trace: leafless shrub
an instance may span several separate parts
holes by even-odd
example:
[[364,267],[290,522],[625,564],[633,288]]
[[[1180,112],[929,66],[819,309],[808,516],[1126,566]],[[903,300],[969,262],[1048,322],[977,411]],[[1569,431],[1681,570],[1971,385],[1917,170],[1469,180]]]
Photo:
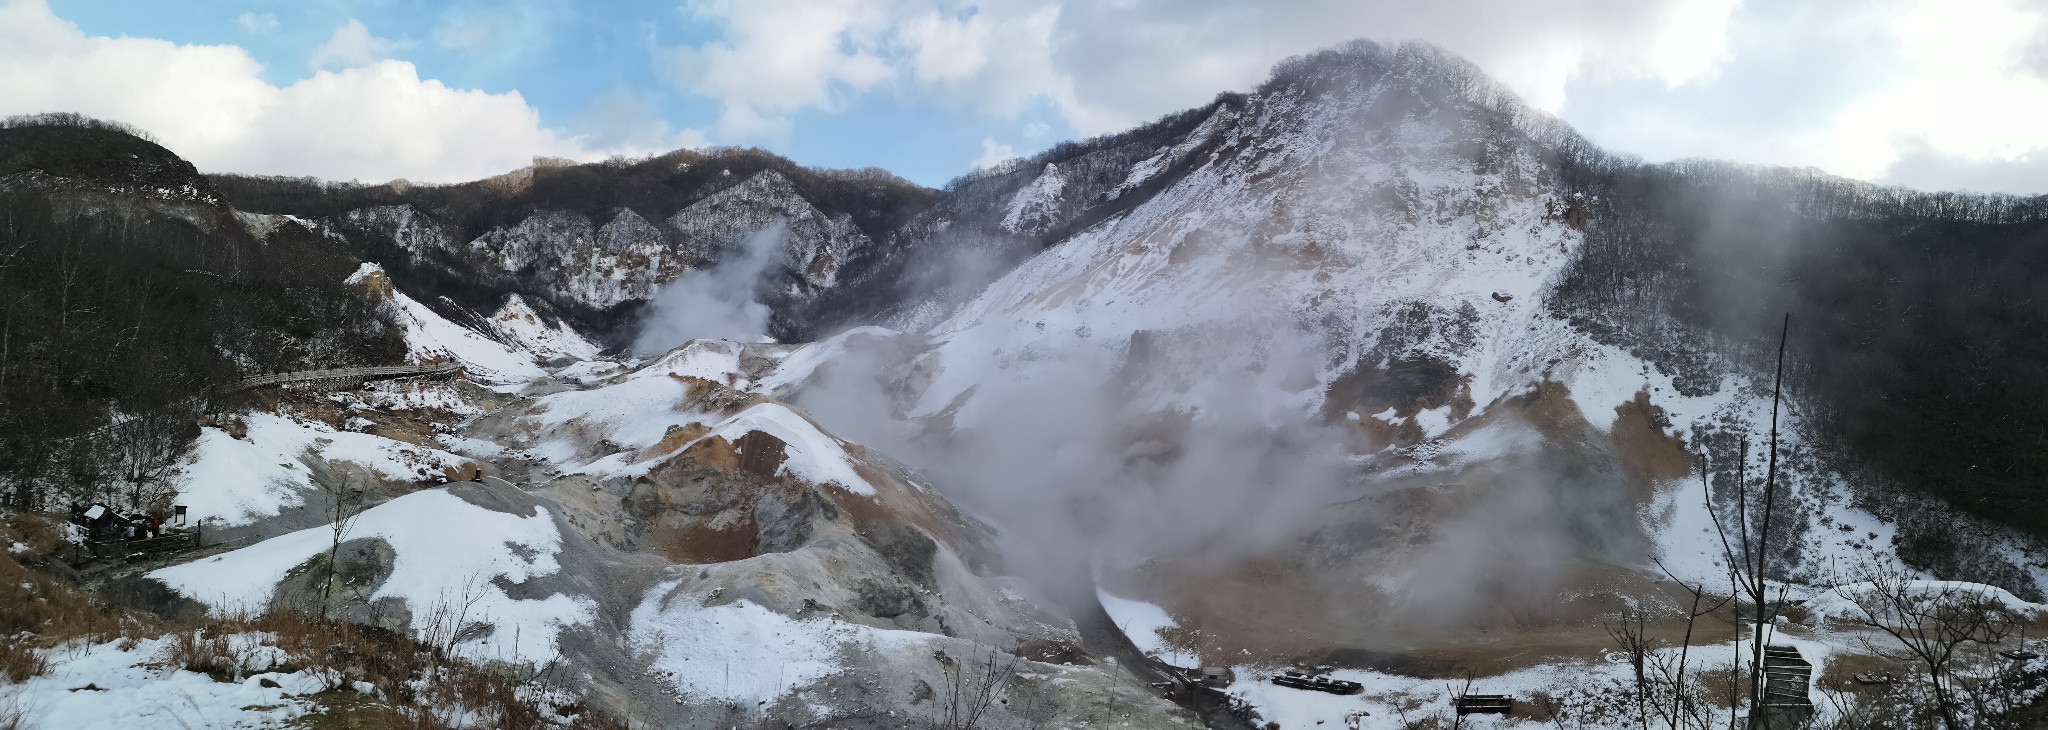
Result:
[[997,650],[990,648],[982,662],[952,660],[941,651],[934,656],[944,668],[946,679],[932,726],[944,730],[972,730],[979,727],[985,713],[1004,688],[1015,676],[1020,658],[1013,656],[999,661]]
[[1912,662],[1924,669],[1928,692],[1945,728],[1960,730],[1973,724],[1964,716],[1969,704],[1982,704],[1985,678],[1955,671],[1966,659],[1963,651],[1972,645],[1989,648],[2004,640],[2020,621],[1989,586],[1943,581],[1918,581],[1898,566],[1874,558],[1853,570],[1848,582],[1837,581],[1834,591],[1858,607],[1853,622],[1891,637],[1893,645],[1882,646],[1866,641],[1866,649],[1885,658]]

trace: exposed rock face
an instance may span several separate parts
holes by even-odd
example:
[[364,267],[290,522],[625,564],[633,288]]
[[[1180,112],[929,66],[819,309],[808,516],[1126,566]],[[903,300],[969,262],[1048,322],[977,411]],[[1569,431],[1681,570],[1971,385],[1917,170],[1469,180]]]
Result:
[[781,262],[788,289],[779,294],[793,306],[808,300],[819,289],[833,287],[840,266],[855,255],[866,254],[873,244],[853,223],[850,215],[828,216],[802,197],[781,174],[766,170],[738,185],[699,201],[668,219],[668,225],[691,247],[718,256],[740,244],[747,237],[780,221],[788,230],[782,246]]

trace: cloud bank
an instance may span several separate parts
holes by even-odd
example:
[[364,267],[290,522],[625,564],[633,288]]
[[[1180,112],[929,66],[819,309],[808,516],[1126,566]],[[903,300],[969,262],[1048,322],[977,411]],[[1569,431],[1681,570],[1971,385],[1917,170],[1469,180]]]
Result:
[[[343,25],[307,61],[317,72],[283,88],[262,80],[262,67],[243,49],[230,45],[181,45],[149,38],[88,36],[74,24],[56,17],[42,0],[18,0],[0,7],[0,115],[71,111],[132,124],[146,130],[204,171],[315,176],[330,179],[454,181],[484,178],[524,166],[539,155],[587,159],[640,150],[591,149],[584,141],[542,126],[539,114],[518,92],[494,93],[452,88],[434,79],[422,79],[412,63],[388,58],[394,45],[355,20]],[[681,134],[663,149],[692,141]],[[250,20],[244,27],[268,27],[262,20]]]
[[693,17],[724,32],[710,41],[674,48],[669,77],[678,91],[715,100],[725,109],[714,136],[727,143],[774,137],[800,112],[841,110],[857,96],[880,94],[953,106],[1003,120],[1033,109],[1049,109],[1082,136],[1115,131],[1257,84],[1279,59],[1361,37],[1386,42],[1422,39],[1472,61],[1537,107],[1558,114],[1606,147],[1656,160],[1708,156],[1764,164],[1818,167],[1835,174],[1920,187],[2048,193],[2048,126],[2033,123],[2048,111],[2048,5],[2028,0],[1579,0],[1539,4],[1508,0],[1346,0],[1057,2],[1052,0],[775,0],[771,2],[690,2]]

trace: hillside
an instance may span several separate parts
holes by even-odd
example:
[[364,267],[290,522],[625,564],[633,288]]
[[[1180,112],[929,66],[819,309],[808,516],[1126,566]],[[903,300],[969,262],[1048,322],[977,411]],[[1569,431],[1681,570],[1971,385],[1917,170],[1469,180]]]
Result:
[[[13,691],[62,712],[91,712],[74,688],[104,681],[107,706],[151,718],[153,693],[174,685],[229,719],[180,722],[256,725],[347,713],[440,726],[1147,727],[1400,727],[1447,722],[1454,679],[1517,704],[1497,726],[1645,727],[1652,704],[1677,728],[1743,711],[1764,642],[1793,650],[1812,672],[1795,691],[1829,722],[1871,712],[1926,726],[1943,679],[1892,653],[1871,594],[1939,603],[1987,621],[1958,672],[1980,719],[2014,724],[2041,710],[2043,659],[1997,659],[2048,620],[2048,515],[2037,508],[2048,429],[2040,317],[2045,200],[1911,192],[1800,171],[1693,161],[1655,165],[1605,151],[1440,49],[1356,42],[1283,62],[1259,87],[1120,133],[1060,145],[926,190],[879,171],[813,171],[759,150],[715,149],[582,165],[550,160],[488,180],[439,187],[198,174],[172,152],[114,126],[66,117],[0,124],[0,290],[12,292],[0,334],[0,481],[13,497],[0,569],[84,619],[3,624],[23,639],[0,655]],[[45,514],[94,501],[143,514],[176,501],[212,538],[165,554],[109,549]],[[311,383],[219,396],[222,386],[254,373],[393,363],[459,365],[441,379]],[[1294,669],[1360,683],[1355,696],[1304,692],[1271,681]],[[1213,691],[1186,686],[1174,666],[1229,668]],[[128,415],[153,430],[94,435]]]
[[[391,322],[341,281],[358,261],[330,241],[295,222],[248,218],[226,206],[193,167],[164,148],[120,130],[55,115],[11,121],[0,130],[0,251],[0,287],[10,294],[0,305],[0,479],[10,507],[44,510],[123,494],[130,500],[156,499],[154,483],[197,434],[194,421],[213,389],[236,378],[268,372],[388,362],[402,355],[403,342]],[[121,431],[102,429],[115,421],[131,424]]]

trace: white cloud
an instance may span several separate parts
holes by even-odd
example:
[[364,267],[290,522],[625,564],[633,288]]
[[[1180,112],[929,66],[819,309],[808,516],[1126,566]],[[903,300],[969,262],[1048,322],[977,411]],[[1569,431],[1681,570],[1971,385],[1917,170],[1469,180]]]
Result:
[[450,181],[483,178],[525,165],[538,154],[591,160],[608,152],[541,126],[538,113],[516,92],[497,94],[449,88],[437,80],[421,79],[412,63],[380,59],[339,71],[322,71],[282,88],[261,80],[261,67],[241,47],[180,45],[156,39],[89,36],[53,14],[42,0],[19,0],[0,6],[0,114],[71,111],[138,125],[204,170],[317,176],[330,179]]
[[695,0],[687,8],[697,18],[720,26],[725,33],[720,40],[672,49],[667,68],[674,81],[687,90],[715,98],[725,106],[717,127],[722,134],[741,138],[778,133],[791,115],[806,108],[829,107],[835,85],[863,91],[891,76],[889,65],[868,50],[886,19],[876,2],[820,0]]
[[235,19],[235,23],[245,32],[252,34],[267,34],[276,30],[279,25],[276,15],[270,12],[257,13],[252,11],[243,13]]
[[328,40],[311,54],[308,62],[310,67],[317,70],[339,70],[366,66],[390,57],[393,49],[393,43],[386,39],[372,36],[366,26],[358,20],[351,19],[336,30]]
[[1360,37],[1386,42],[1422,39],[1470,60],[1539,108],[1559,114],[1605,146],[1655,159],[1704,156],[1770,164],[1811,165],[1839,174],[1919,186],[1964,186],[2022,192],[2048,192],[2048,187],[2048,62],[2048,6],[2037,0],[1569,0],[1536,4],[1519,0],[1270,0],[1125,0],[1083,3],[1046,0],[857,0],[832,4],[776,0],[765,2],[692,2],[690,13],[724,32],[719,39],[675,51],[673,80],[685,90],[723,101],[726,112],[715,132],[725,142],[780,131],[803,109],[835,109],[849,94],[888,92],[1010,117],[1048,106],[1083,136],[1122,129],[1260,82],[1277,60]]
[[1806,0],[1745,6],[1730,17],[1728,46],[1714,73],[1677,88],[1644,90],[1623,84],[1575,83],[1564,117],[1600,143],[1655,159],[1710,157],[1764,164],[1811,166],[1837,174],[1924,189],[1966,189],[2023,193],[2048,192],[2048,126],[2036,122],[2048,113],[2048,70],[2031,63],[2048,37],[2048,7],[2010,0]]
[[672,77],[683,90],[721,100],[728,111],[718,131],[740,135],[778,130],[799,110],[832,107],[835,84],[857,93],[890,78],[906,78],[913,93],[999,115],[1015,114],[1034,102],[1048,103],[1083,135],[1112,131],[1202,103],[1219,92],[1255,86],[1280,59],[1361,36],[1388,42],[1424,38],[1473,60],[1544,109],[1562,108],[1566,83],[1577,77],[1601,74],[1682,84],[1711,75],[1723,56],[1727,19],[1737,0],[1580,0],[1558,3],[1451,0],[1423,4],[1400,0],[1287,0],[1255,4],[1232,0],[1137,0],[1064,4],[1043,0],[865,0],[840,3],[771,0],[763,2],[692,2],[691,14],[724,30],[720,39],[675,50]]
[[971,13],[929,11],[911,16],[899,28],[892,39],[904,55],[915,80],[949,97],[964,99],[987,111],[1011,115],[1038,96],[1063,96],[1068,84],[1053,63],[1054,39],[1061,13],[1059,6],[1024,7],[977,9]]
[[1017,157],[1012,146],[1005,144],[999,144],[991,137],[985,137],[982,143],[983,154],[971,163],[973,169],[979,170],[993,167],[1003,162]]

